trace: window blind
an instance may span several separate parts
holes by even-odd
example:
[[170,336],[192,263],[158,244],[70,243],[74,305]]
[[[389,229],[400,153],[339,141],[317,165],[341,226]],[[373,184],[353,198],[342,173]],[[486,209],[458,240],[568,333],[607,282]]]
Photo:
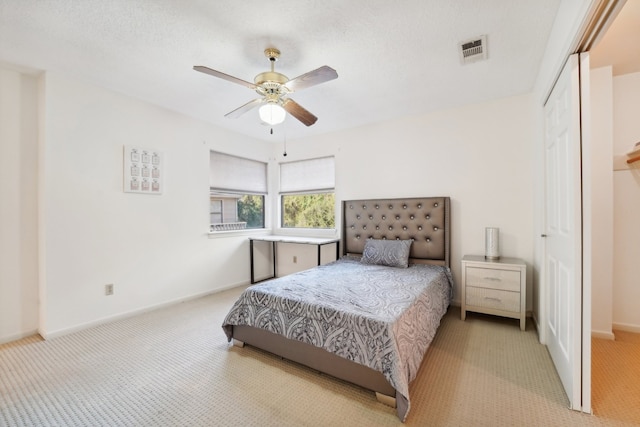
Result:
[[235,193],[262,194],[267,194],[267,164],[262,162],[212,151],[210,153],[210,188],[217,191]]
[[314,191],[334,190],[335,186],[335,162],[334,157],[325,157],[321,158],[311,159],[284,163],[280,163],[280,193],[296,193]]

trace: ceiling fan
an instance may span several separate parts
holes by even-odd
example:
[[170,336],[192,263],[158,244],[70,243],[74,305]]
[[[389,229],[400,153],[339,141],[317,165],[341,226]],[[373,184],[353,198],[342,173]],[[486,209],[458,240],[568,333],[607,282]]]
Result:
[[258,74],[254,79],[254,83],[246,81],[204,66],[193,66],[194,70],[214,76],[249,88],[256,91],[261,97],[253,100],[226,114],[225,117],[236,118],[256,107],[260,106],[259,114],[262,120],[267,123],[273,125],[283,122],[286,115],[285,111],[307,126],[312,126],[318,118],[288,96],[292,93],[339,77],[334,69],[326,65],[290,80],[284,75],[274,70],[274,64],[280,56],[280,51],[275,48],[266,48],[264,53],[271,63],[271,70]]

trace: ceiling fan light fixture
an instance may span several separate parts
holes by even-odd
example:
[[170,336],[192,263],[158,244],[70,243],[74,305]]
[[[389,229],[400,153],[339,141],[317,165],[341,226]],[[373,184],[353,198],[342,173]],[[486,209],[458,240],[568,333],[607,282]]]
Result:
[[283,107],[275,103],[270,102],[264,105],[259,108],[259,115],[261,120],[266,123],[270,125],[276,125],[281,123],[285,120],[286,112]]

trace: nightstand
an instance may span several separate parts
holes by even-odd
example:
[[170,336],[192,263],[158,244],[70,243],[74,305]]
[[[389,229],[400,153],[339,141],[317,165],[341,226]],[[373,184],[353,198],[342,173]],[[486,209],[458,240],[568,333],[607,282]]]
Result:
[[467,311],[482,313],[520,319],[520,329],[525,331],[526,319],[526,264],[522,259],[502,257],[496,260],[485,259],[485,256],[465,255],[462,260],[462,282],[461,319],[465,320]]

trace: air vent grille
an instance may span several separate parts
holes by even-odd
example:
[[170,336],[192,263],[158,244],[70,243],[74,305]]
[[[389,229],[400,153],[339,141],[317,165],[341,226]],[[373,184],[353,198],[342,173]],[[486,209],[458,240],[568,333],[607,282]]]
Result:
[[483,36],[462,42],[459,46],[460,59],[462,64],[466,64],[471,63],[478,61],[487,59],[487,53],[486,36]]

